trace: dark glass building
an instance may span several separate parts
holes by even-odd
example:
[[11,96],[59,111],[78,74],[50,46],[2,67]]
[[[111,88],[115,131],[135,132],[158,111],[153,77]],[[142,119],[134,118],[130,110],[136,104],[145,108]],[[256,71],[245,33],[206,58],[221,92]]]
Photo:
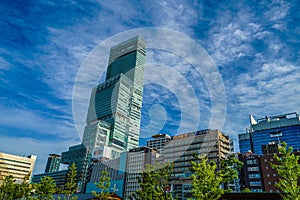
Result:
[[242,154],[238,154],[238,157],[241,162],[243,162],[243,167],[240,172],[240,189],[243,190],[247,188],[251,190],[251,192],[262,192],[264,189],[262,173],[262,170],[260,164],[260,159],[259,155],[248,152],[249,153]]
[[59,171],[60,165],[61,156],[57,154],[49,154],[49,155],[46,166],[45,171],[45,173],[51,172],[55,172]]

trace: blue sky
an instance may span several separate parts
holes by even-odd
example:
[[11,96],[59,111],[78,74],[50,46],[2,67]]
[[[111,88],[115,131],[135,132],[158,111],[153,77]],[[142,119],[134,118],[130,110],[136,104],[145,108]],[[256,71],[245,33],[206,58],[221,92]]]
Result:
[[[66,151],[69,146],[80,142],[81,129],[75,126],[72,104],[74,100],[73,88],[82,64],[93,49],[102,42],[123,32],[138,28],[157,27],[177,31],[200,44],[214,62],[221,77],[225,94],[225,106],[223,131],[231,135],[236,144],[237,134],[242,133],[249,124],[248,116],[250,113],[259,118],[269,115],[283,114],[295,111],[299,113],[300,85],[300,6],[300,1],[264,1],[257,3],[250,1],[141,1],[98,1],[94,0],[62,1],[39,1],[5,0],[0,3],[1,18],[0,26],[0,151],[20,155],[34,154],[38,156],[35,172],[43,172],[48,154]],[[190,109],[196,99],[189,96],[188,90],[181,87],[175,91],[154,81],[145,85],[141,136],[147,138],[151,132],[162,132],[176,135],[182,126],[184,131],[194,131],[195,127],[199,129],[212,128],[209,124],[212,102],[207,80],[195,71],[194,67],[183,58],[179,58],[167,52],[149,49],[147,53],[147,63],[154,62],[170,66],[180,77],[176,80],[166,71],[162,71],[156,76],[169,77],[176,86],[181,76],[191,87],[198,103],[199,109]],[[183,107],[200,114],[183,121]],[[153,73],[144,73],[152,80],[157,80]],[[181,48],[181,38],[177,38],[173,41]],[[87,100],[90,89],[81,93]],[[180,101],[181,96],[185,96],[185,106]],[[81,108],[83,119],[87,111]],[[88,83],[92,86],[98,84],[96,81]],[[101,55],[107,59],[109,55]]]

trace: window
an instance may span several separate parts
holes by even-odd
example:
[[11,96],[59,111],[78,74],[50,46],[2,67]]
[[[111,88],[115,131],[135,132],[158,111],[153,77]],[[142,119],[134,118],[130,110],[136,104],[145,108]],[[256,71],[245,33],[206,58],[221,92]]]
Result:
[[250,181],[250,186],[261,186],[261,181],[252,181],[251,183]]
[[249,174],[249,178],[252,179],[256,178],[260,178],[260,174]]
[[248,167],[248,169],[247,167],[248,171],[259,171],[259,168],[257,167]]
[[257,164],[257,160],[247,160],[247,162],[246,160],[247,164]]

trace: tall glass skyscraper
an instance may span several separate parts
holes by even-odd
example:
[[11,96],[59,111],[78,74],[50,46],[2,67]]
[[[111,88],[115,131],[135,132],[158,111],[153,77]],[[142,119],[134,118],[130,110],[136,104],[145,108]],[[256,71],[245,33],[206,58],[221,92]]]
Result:
[[100,84],[92,89],[88,111],[85,130],[83,135],[83,139],[82,143],[91,150],[97,150],[97,156],[107,158],[116,158],[123,151],[138,147],[139,139],[142,101],[144,74],[144,68],[146,56],[146,43],[139,35],[133,38],[111,47],[107,72],[105,82]]

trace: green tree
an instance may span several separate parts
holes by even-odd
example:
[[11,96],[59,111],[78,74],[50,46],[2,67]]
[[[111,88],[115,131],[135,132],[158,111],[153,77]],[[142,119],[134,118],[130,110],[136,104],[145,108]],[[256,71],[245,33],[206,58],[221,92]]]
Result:
[[253,192],[248,188],[244,188],[242,191],[242,192],[247,193]]
[[163,167],[162,167],[158,165],[147,165],[144,170],[140,175],[138,182],[140,186],[140,189],[133,194],[131,198],[131,199],[140,200],[150,199],[157,200],[171,200],[172,198],[172,194],[170,190],[170,185],[167,183],[169,182],[172,168],[169,164]]
[[290,146],[287,150],[287,145],[286,143],[282,143],[282,145],[279,149],[279,155],[275,154],[274,157],[277,162],[277,164],[271,164],[273,168],[277,171],[278,175],[280,175],[280,179],[277,185],[276,186],[283,191],[283,192],[282,196],[284,200],[300,200],[300,185],[299,187],[298,182],[300,175],[300,174],[299,156],[296,156],[293,152],[293,148]]
[[33,188],[31,184],[29,183],[29,179],[31,172],[30,172],[25,176],[24,177],[21,184],[16,184],[15,187],[15,198],[22,199],[28,199],[32,198],[30,196],[33,190]]
[[110,182],[111,179],[110,178],[108,170],[107,171],[106,169],[101,172],[101,177],[100,175],[99,181],[100,182],[96,183],[96,187],[100,189],[100,191],[98,194],[96,191],[92,191],[92,194],[96,197],[101,199],[102,200],[107,200],[110,194],[109,192]]
[[228,189],[228,184],[233,182],[234,180],[238,178],[238,172],[243,166],[243,162],[239,161],[235,156],[236,155],[232,154],[225,159],[221,161],[220,166],[220,171],[219,173],[223,179],[222,182],[224,185],[224,189],[227,189],[225,190],[230,191],[229,187]]
[[217,170],[217,166],[215,162],[210,162],[209,164],[208,160],[205,155],[200,157],[195,155],[196,161],[191,161],[192,166],[191,170],[193,173],[191,177],[192,179],[192,193],[193,199],[210,200],[219,199],[224,192],[224,191],[220,186],[223,180],[222,176],[220,176],[220,172],[218,171]]
[[238,178],[238,170],[242,168],[243,164],[233,155],[228,156],[225,160],[221,161],[219,169],[215,162],[209,162],[205,154],[201,156],[194,155],[196,161],[191,161],[192,166],[191,170],[193,173],[191,177],[192,179],[192,199],[211,200],[216,200],[220,198],[222,194],[226,192],[231,191],[220,187],[222,184],[225,186],[236,178]]
[[36,184],[36,189],[35,194],[36,194],[38,199],[41,200],[50,200],[54,199],[53,194],[57,191],[56,186],[56,184],[53,178],[51,177],[46,176],[42,178],[40,183]]
[[14,199],[15,187],[16,185],[14,181],[13,176],[10,175],[6,177],[5,178],[1,186],[0,187],[0,199],[3,200],[10,200]]
[[62,191],[63,194],[66,194],[67,198],[65,196],[64,199],[71,200],[75,200],[79,197],[77,196],[71,196],[76,193],[78,187],[77,186],[77,179],[76,181],[77,173],[76,164],[73,162],[69,169],[67,176],[67,182],[66,182]]

